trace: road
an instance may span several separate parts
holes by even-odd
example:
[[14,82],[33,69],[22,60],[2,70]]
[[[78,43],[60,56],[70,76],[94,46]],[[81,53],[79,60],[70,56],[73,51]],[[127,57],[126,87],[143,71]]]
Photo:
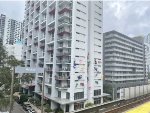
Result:
[[12,113],[28,113],[24,111],[22,107],[23,106],[21,106],[15,102],[14,105]]

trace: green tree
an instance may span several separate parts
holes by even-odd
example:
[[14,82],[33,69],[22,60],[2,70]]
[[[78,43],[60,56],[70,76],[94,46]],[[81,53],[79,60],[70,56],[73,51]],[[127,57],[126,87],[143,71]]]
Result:
[[[11,68],[17,66],[24,63],[22,62],[24,61],[19,61],[13,56],[8,56],[8,55],[5,49],[1,44],[0,46],[0,94],[1,92],[0,97],[0,110],[4,110],[6,107],[8,110],[9,104],[9,98],[8,98],[10,93],[11,87],[10,89],[12,77],[11,74]],[[15,76],[15,80],[14,80],[16,85],[13,85],[16,87],[17,85],[17,81],[16,83],[17,79],[16,81],[17,78]],[[13,105],[13,100],[12,103]]]
[[33,82],[33,81],[35,78],[35,74],[24,74],[23,76],[22,74],[21,81],[23,83],[28,83],[28,84]]

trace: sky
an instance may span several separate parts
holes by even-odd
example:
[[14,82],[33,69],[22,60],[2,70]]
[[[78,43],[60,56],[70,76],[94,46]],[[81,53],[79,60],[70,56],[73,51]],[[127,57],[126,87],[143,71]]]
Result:
[[[124,1],[126,0],[122,1],[123,2],[116,0],[111,1],[104,1],[103,15],[103,31],[106,32],[111,30],[115,30],[127,35],[131,37],[135,36],[144,35],[148,35],[146,34],[150,33],[150,1]],[[23,1],[0,1],[0,13],[5,14],[9,17],[15,19],[19,21],[22,21],[24,18],[25,6],[25,2]]]

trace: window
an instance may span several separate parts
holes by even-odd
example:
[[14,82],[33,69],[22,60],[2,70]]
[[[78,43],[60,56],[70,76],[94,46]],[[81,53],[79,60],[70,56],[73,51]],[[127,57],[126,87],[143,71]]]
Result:
[[48,94],[51,94],[51,88],[48,88]]
[[74,110],[78,110],[79,109],[84,108],[84,102],[79,102],[81,103],[74,103]]
[[95,98],[94,100],[94,104],[101,104],[101,98]]
[[102,95],[101,94],[101,89],[97,89],[99,90],[94,90],[94,96]]
[[70,93],[68,92],[66,92],[66,99],[70,99]]
[[61,91],[58,91],[58,97],[61,98]]
[[84,92],[76,92],[78,93],[74,93],[74,100],[80,99],[84,98]]

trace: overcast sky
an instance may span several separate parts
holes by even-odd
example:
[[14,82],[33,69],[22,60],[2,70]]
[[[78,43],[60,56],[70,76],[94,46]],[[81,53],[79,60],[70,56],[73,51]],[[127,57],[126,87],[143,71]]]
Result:
[[[120,2],[116,0],[115,2],[105,1],[104,4],[104,9],[103,15],[104,15],[103,19],[104,23],[103,22],[104,32],[111,30],[116,30],[127,35],[131,36],[144,35],[148,35],[146,34],[150,33],[150,1],[137,1],[139,2],[132,1]],[[24,10],[25,8],[24,1],[9,1],[11,2],[0,1],[0,13],[6,14],[8,17],[21,21],[24,19]]]

